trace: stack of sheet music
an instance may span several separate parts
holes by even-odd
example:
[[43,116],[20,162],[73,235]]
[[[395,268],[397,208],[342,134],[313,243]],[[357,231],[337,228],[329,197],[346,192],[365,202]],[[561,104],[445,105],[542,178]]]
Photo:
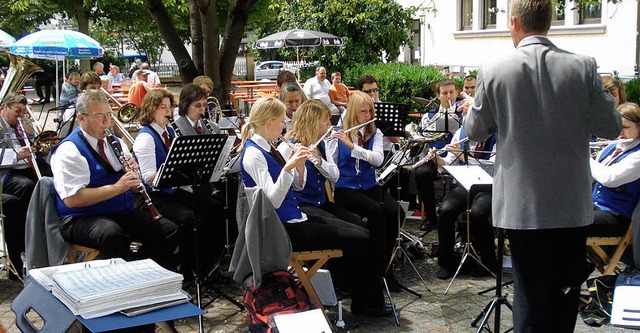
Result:
[[[165,269],[150,259],[128,262],[118,259],[110,261],[107,265],[93,265],[87,268],[69,271],[59,271],[52,274],[50,287],[54,295],[76,315],[80,315],[87,319],[103,316],[126,309],[171,301],[188,299],[188,295],[182,292],[182,275]],[[39,279],[36,274],[32,271],[32,275],[35,280]]]

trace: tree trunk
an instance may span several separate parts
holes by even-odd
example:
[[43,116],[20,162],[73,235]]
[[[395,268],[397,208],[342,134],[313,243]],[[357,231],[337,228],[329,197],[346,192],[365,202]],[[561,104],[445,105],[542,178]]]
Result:
[[205,57],[204,62],[204,74],[212,78],[215,87],[220,86],[219,57],[219,36],[218,17],[216,5],[217,5],[215,0],[198,0],[198,5],[200,10],[202,25],[202,30],[204,42],[203,48]]
[[189,0],[189,7],[190,31],[192,42],[192,58],[195,65],[199,73],[204,73],[204,59],[202,23],[199,8],[196,0]]
[[[88,10],[80,9],[77,13],[76,18],[78,22],[78,30],[84,34],[89,35],[89,16],[90,14]],[[81,72],[87,71],[91,69],[90,63],[90,59],[81,59],[80,61],[79,68]]]
[[198,72],[187,50],[179,36],[171,19],[164,5],[161,0],[144,0],[145,5],[149,10],[159,31],[168,47],[170,51],[173,55],[178,65],[183,84],[191,83],[198,74]]
[[251,8],[255,4],[257,0],[233,0],[229,8],[225,32],[220,52],[220,78],[221,82],[220,89],[215,94],[223,105],[225,104],[228,99],[230,86],[237,55],[245,30]]

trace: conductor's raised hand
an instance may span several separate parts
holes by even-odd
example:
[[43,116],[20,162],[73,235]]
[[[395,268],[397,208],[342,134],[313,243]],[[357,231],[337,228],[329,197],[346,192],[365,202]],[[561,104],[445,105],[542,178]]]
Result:
[[467,113],[471,107],[474,103],[474,98],[466,93],[465,92],[461,92],[461,96],[465,99],[463,101],[459,102],[458,106],[457,111],[462,111],[463,118]]

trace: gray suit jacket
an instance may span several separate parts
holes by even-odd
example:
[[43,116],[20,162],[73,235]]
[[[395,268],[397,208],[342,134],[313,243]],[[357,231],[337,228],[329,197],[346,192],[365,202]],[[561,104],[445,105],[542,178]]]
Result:
[[[187,136],[196,135],[198,134],[194,128],[186,117],[187,116],[180,116],[174,121],[177,126],[179,131],[180,131],[180,135]],[[203,119],[203,122],[207,122],[213,131],[211,133],[205,125],[202,129],[204,134],[220,134],[219,126],[215,123],[206,119]]]
[[497,152],[494,173],[493,198],[493,221],[496,226],[509,229],[540,229],[578,227],[592,223],[591,184],[588,143],[592,135],[609,138],[617,137],[621,129],[621,116],[613,107],[613,98],[602,86],[594,58],[575,54],[559,49],[545,36],[530,36],[523,39],[514,51],[502,58],[479,69],[475,102],[464,121],[464,127],[471,140],[482,141],[495,132],[496,136]]

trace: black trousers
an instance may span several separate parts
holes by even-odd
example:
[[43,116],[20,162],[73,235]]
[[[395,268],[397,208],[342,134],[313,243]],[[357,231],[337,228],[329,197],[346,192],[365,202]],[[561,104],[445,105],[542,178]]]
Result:
[[360,226],[366,228],[364,221],[345,208],[330,201],[326,201],[324,205],[318,207],[310,204],[300,204],[300,209],[308,215],[323,217],[337,218],[343,221]]
[[536,230],[508,230],[514,274],[515,288],[513,308],[513,315],[514,331],[526,333],[543,332],[573,332],[577,317],[580,287],[586,267],[586,227],[573,228],[544,229]]
[[587,237],[616,237],[623,236],[630,224],[630,220],[625,217],[613,213],[609,211],[605,211],[594,208],[594,222],[587,227]]
[[352,299],[354,303],[375,306],[380,306],[384,303],[384,299],[380,276],[382,262],[370,255],[373,245],[369,237],[369,232],[365,228],[335,218],[323,216],[307,215],[309,220],[299,223],[284,223],[294,251],[305,251],[336,248],[343,250],[343,259],[347,268],[348,281],[353,289]]
[[25,226],[26,214],[28,202],[26,204],[17,197],[7,193],[2,193],[2,212],[5,216],[4,221],[4,238],[7,244],[9,258],[19,274],[22,274],[22,264],[21,253],[25,251]]
[[464,212],[467,208],[467,200],[471,200],[470,204],[470,231],[473,238],[473,242],[474,248],[481,257],[482,261],[490,270],[496,266],[496,262],[494,236],[492,225],[490,220],[491,208],[491,194],[487,192],[473,193],[473,197],[468,198],[468,192],[463,186],[456,186],[449,191],[443,200],[439,212],[438,237],[439,242],[438,257],[438,261],[440,266],[450,269],[454,268],[456,264],[453,259],[453,249],[455,241],[455,224],[460,213]]
[[[51,95],[51,91],[54,82],[49,80],[36,80],[35,87],[36,93],[38,97],[42,100],[44,99],[47,104],[50,100]],[[43,91],[43,87],[44,89],[44,94]]]
[[162,266],[168,269],[175,269],[176,263],[173,257],[180,236],[178,226],[165,217],[154,220],[148,210],[141,208],[142,202],[138,195],[134,195],[138,203],[137,208],[127,213],[110,215],[98,215],[76,216],[64,218],[61,222],[61,233],[64,239],[71,243],[96,248],[100,251],[100,258],[122,258],[126,260],[136,259],[130,254],[129,245],[133,240],[143,244],[140,250],[140,256],[152,259]]
[[365,191],[342,188],[336,188],[334,195],[335,202],[354,213],[360,216],[367,218],[367,228],[369,232],[371,240],[376,245],[371,255],[376,257],[376,259],[388,264],[398,236],[399,230],[398,218],[400,218],[400,225],[404,220],[405,214],[394,199],[381,187],[377,185]]
[[436,203],[434,183],[438,176],[437,164],[432,160],[424,164],[414,170],[416,183],[418,191],[418,194],[424,205],[426,219],[431,222],[438,223],[439,219],[438,215],[436,212]]

